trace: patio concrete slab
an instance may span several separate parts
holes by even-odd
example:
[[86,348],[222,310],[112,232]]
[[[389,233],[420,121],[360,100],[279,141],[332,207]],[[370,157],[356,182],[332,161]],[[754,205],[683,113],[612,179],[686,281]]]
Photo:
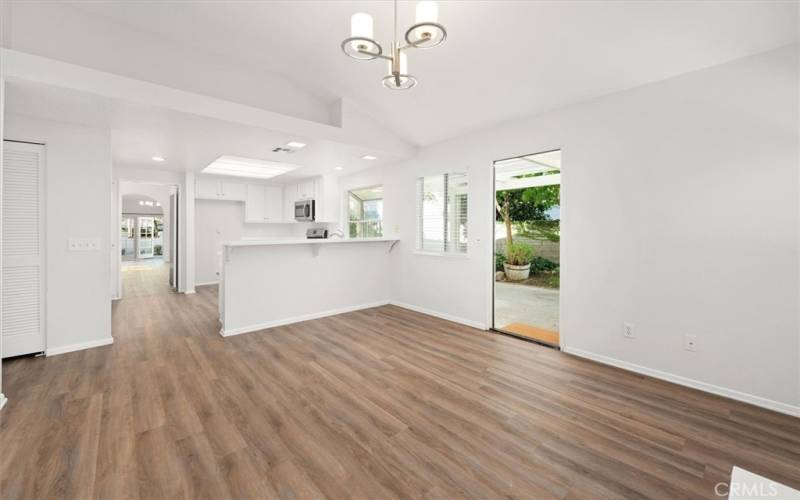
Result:
[[548,330],[559,332],[559,290],[506,282],[495,282],[495,328],[512,323],[521,323]]

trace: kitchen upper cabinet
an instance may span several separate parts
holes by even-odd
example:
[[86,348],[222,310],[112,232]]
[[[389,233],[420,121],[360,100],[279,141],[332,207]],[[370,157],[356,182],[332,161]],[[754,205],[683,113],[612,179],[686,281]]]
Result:
[[196,181],[196,198],[201,199],[218,199],[221,189],[221,181],[217,179],[197,176]]
[[338,178],[331,176],[320,176],[307,179],[294,184],[285,185],[283,191],[284,218],[288,221],[294,220],[294,201],[315,199],[315,222],[335,222],[339,221],[340,202],[341,198],[338,192]]
[[284,220],[288,222],[294,221],[294,203],[298,200],[297,193],[297,183],[284,186],[283,191],[283,202],[284,208],[283,210]]
[[195,197],[199,199],[212,199],[230,201],[245,201],[246,195],[246,184],[240,182],[224,180],[218,178],[198,176],[196,179],[196,191]]
[[245,223],[262,223],[283,222],[283,192],[280,187],[255,184],[247,184],[246,188],[245,211]]
[[234,182],[223,180],[222,183],[221,198],[225,200],[234,201],[246,201],[246,184],[239,182]]
[[315,199],[315,179],[312,178],[301,182],[297,184],[297,199],[302,200]]
[[340,217],[341,205],[341,197],[338,188],[338,178],[334,176],[321,176],[313,179],[314,187],[315,211],[315,220],[319,222],[338,222]]
[[245,203],[245,222],[263,222],[262,218],[265,210],[265,199],[266,195],[265,186],[257,184],[248,184]]

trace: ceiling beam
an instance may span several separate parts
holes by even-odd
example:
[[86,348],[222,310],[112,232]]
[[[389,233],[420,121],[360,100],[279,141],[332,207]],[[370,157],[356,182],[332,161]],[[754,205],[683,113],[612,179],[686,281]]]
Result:
[[341,127],[301,119],[254,107],[118,75],[5,48],[0,48],[0,74],[10,79],[35,82],[89,93],[109,98],[182,112],[261,128],[290,135],[314,138],[364,148],[365,153],[390,156],[398,160],[410,158],[416,154],[417,148],[381,127],[363,114],[354,111],[348,117],[348,106],[342,107]]

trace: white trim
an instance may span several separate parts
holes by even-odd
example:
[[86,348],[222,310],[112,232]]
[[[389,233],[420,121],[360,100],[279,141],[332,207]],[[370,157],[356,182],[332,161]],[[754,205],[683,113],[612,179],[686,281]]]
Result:
[[613,358],[578,349],[562,346],[562,351],[572,355],[630,371],[665,381],[743,402],[792,416],[800,417],[800,407],[764,398],[689,378],[649,368]]
[[189,290],[186,290],[182,293],[187,294],[195,294],[196,292],[197,291],[193,288]]
[[219,280],[214,280],[216,281],[211,281],[205,282],[195,283],[195,287],[199,286],[218,285],[219,285]]
[[253,332],[269,328],[310,320],[366,309],[382,306],[389,304],[388,300],[346,307],[315,313],[298,316],[277,320],[265,323],[226,330],[223,327],[220,331],[221,336],[226,337]]
[[92,348],[113,344],[114,340],[112,336],[108,338],[92,341],[53,348],[48,348],[45,352],[46,356],[50,356],[62,354]]
[[457,323],[485,331],[489,329],[487,326],[482,323],[435,311],[418,306],[406,303],[394,301],[390,301],[390,304],[403,308],[431,316]]
[[8,401],[8,399],[3,395],[5,394],[0,393],[0,410],[3,408]]

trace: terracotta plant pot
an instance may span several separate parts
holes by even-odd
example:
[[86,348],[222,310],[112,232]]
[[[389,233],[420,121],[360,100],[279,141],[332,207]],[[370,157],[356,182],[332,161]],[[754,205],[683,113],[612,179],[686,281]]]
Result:
[[521,281],[526,279],[529,277],[531,264],[530,263],[521,266],[504,263],[505,274],[507,279],[510,281]]

